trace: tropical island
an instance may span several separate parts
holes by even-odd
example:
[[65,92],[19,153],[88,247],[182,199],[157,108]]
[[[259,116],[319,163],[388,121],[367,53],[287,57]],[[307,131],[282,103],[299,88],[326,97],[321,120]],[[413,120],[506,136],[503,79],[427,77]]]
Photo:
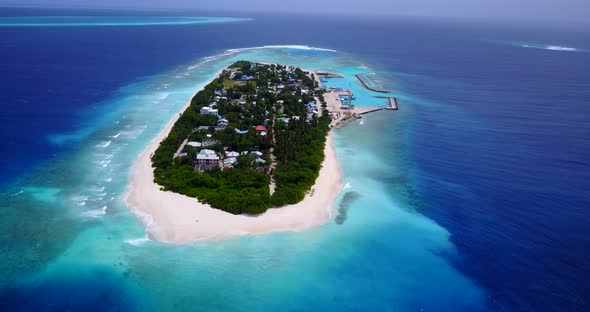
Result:
[[173,243],[182,243],[204,239],[220,239],[249,234],[304,230],[324,223],[330,218],[335,200],[342,188],[342,175],[334,147],[331,129],[345,125],[369,112],[397,108],[395,99],[389,98],[389,106],[377,107],[363,107],[352,105],[354,96],[350,90],[324,87],[323,81],[342,77],[337,74],[303,69],[285,65],[239,61],[220,71],[188,101],[137,159],[131,171],[129,187],[124,199],[133,212],[145,223],[150,237],[155,240]]
[[324,90],[320,88],[314,74],[295,67],[239,61],[232,65],[195,95],[187,108],[178,119],[167,136],[152,156],[155,180],[165,190],[196,198],[212,207],[234,214],[261,214],[271,207],[277,207],[300,202],[315,183],[324,159],[324,148],[331,121],[323,95]]

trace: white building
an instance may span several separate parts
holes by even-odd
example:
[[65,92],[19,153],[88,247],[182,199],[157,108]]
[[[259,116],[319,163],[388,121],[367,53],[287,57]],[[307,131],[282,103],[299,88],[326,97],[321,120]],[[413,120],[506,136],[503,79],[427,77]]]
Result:
[[214,115],[218,115],[218,109],[216,109],[209,107],[204,107],[200,109],[200,114],[205,115],[209,114]]
[[202,107],[200,110],[200,114],[205,115],[210,114],[211,108],[209,107]]
[[224,160],[224,166],[228,166],[230,167],[234,166],[237,162],[237,158],[235,157],[230,157],[225,159]]
[[189,141],[186,145],[188,146],[195,147],[201,147],[202,145],[202,143],[200,142],[192,141],[190,143]]
[[207,149],[203,149],[197,154],[196,159],[196,169],[200,171],[210,170],[214,168],[215,167],[219,166],[219,158],[215,152],[215,151]]

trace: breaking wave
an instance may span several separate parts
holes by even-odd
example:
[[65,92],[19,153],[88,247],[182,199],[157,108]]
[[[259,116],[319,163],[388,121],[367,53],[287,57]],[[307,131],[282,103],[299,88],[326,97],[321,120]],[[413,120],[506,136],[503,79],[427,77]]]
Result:
[[91,26],[95,27],[100,26],[139,26],[162,25],[180,25],[203,24],[243,22],[254,20],[250,18],[214,17],[116,17],[94,16],[31,16],[29,17],[4,17],[0,18],[0,27],[78,27]]
[[532,44],[522,44],[521,47],[528,48],[542,49],[546,50],[561,51],[573,52],[580,51],[577,49],[572,47],[553,45]]
[[245,51],[253,50],[268,49],[283,49],[306,50],[310,50],[328,52],[334,52],[334,53],[338,52],[337,50],[322,48],[314,47],[303,45],[265,45],[267,46],[254,47],[244,48],[232,49],[228,49],[227,52],[232,53],[237,53]]

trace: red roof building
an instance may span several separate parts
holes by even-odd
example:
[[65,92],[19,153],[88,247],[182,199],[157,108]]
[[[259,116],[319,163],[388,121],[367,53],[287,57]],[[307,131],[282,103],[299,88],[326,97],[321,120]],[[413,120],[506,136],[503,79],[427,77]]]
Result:
[[267,131],[267,128],[264,126],[260,125],[255,127],[256,131]]

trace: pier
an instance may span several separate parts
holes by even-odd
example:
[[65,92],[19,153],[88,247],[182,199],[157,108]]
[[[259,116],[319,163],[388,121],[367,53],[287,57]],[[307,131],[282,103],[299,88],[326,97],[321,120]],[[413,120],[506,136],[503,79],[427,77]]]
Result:
[[337,73],[321,72],[316,72],[316,74],[322,78],[343,78],[343,76],[342,75]]
[[375,92],[381,93],[385,93],[387,94],[391,93],[390,91],[377,89],[370,86],[362,79],[360,75],[356,74],[355,75],[355,76],[363,86],[364,87],[369,90]]
[[388,97],[389,105],[386,109],[391,110],[398,110],[398,103],[397,98],[393,97]]
[[388,99],[388,105],[384,107],[355,107],[355,112],[359,114],[360,115],[362,115],[382,110],[398,110],[398,102],[396,98],[394,97],[382,97]]

